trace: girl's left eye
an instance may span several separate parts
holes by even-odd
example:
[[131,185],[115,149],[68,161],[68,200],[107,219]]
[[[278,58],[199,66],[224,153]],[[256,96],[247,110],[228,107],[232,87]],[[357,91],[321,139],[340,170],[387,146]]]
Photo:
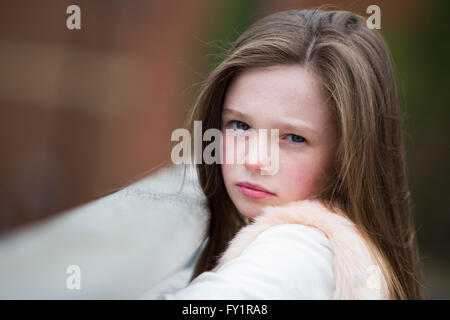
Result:
[[306,139],[298,135],[293,134],[289,134],[285,137],[292,137],[292,139],[287,139],[289,140],[293,141],[292,142],[296,144],[301,143],[306,141]]

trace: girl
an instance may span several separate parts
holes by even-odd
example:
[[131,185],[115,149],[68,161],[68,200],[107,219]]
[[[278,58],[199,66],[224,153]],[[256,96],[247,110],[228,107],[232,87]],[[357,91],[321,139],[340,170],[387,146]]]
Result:
[[[270,158],[251,162],[247,150],[244,164],[198,164],[197,169],[200,184],[207,199],[211,215],[207,242],[196,265],[190,284],[177,292],[164,295],[166,299],[424,299],[416,238],[410,208],[397,90],[389,54],[378,31],[368,29],[362,17],[347,11],[293,10],[272,14],[256,22],[236,40],[222,62],[210,75],[203,86],[188,120],[191,131],[195,120],[201,120],[204,131],[210,128],[241,130],[279,128],[279,171],[273,175],[262,175]],[[228,137],[224,142],[222,153],[229,148]]]

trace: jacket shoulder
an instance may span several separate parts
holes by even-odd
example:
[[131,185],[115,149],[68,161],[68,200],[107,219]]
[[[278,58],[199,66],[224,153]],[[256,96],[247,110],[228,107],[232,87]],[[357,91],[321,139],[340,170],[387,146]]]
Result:
[[257,238],[244,249],[242,254],[219,267],[215,272],[204,272],[197,277],[184,289],[167,295],[162,298],[177,299],[232,299],[236,300],[245,299],[278,299],[288,300],[293,299],[332,299],[334,292],[334,278],[332,260],[332,253],[328,245],[328,241],[324,234],[316,229],[298,224],[283,224],[269,228],[257,236]]
[[282,225],[299,225],[319,232],[328,240],[327,244],[333,253],[333,263],[336,289],[334,299],[384,299],[389,296],[385,279],[381,273],[381,268],[376,264],[372,253],[353,222],[340,211],[331,211],[317,200],[303,200],[294,202],[281,206],[269,206],[264,208],[262,215],[256,217],[252,223],[242,228],[230,242],[227,248],[220,258],[215,270],[227,262],[241,255],[246,248],[260,236],[275,231],[275,227]]

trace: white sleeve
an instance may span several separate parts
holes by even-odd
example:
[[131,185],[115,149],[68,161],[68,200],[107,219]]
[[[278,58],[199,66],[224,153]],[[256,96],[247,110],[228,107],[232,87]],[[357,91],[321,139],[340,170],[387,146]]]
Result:
[[179,299],[186,300],[207,299],[222,300],[229,299],[234,300],[269,299],[331,299],[334,293],[333,255],[328,238],[316,228],[298,224],[283,224],[269,228],[258,236],[243,252],[240,256],[226,263],[215,272],[203,272],[186,287],[176,292],[163,294],[162,299]]

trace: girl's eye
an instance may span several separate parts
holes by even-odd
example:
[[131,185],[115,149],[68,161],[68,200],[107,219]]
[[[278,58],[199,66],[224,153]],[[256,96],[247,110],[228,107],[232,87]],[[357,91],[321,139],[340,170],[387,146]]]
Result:
[[296,144],[301,143],[306,141],[306,139],[298,135],[293,134],[289,134],[285,137],[292,137],[292,139],[287,139],[289,140],[293,141],[292,142]]
[[[236,120],[231,121],[230,122],[232,125],[233,129],[238,130],[249,130],[250,128],[251,127],[244,122]],[[299,144],[307,141],[306,140],[306,139],[301,136],[293,134],[290,134],[286,135],[286,137],[295,144]],[[291,139],[288,138],[291,137]]]
[[248,130],[250,127],[245,123],[241,121],[240,121],[235,120],[231,121],[231,123],[233,127],[233,129],[238,130]]

